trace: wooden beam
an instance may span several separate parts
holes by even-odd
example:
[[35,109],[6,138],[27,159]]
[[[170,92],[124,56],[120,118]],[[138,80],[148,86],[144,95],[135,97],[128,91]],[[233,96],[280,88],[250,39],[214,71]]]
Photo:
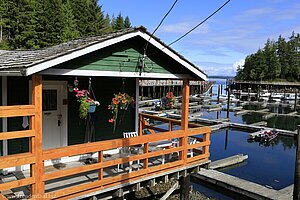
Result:
[[20,153],[22,154],[17,154],[5,156],[1,157],[0,168],[0,169],[12,167],[35,163],[35,158],[33,154],[29,153]]
[[3,194],[2,195],[0,190],[0,192],[0,199],[3,200],[7,200],[7,199]]
[[33,116],[35,114],[35,110],[33,105],[19,105],[15,106],[0,106],[0,118],[6,117],[10,117],[27,116]]
[[161,197],[160,200],[166,200],[178,187],[179,185],[177,180],[174,185],[166,192],[166,194]]
[[32,195],[35,195],[44,196],[45,188],[43,180],[44,170],[44,163],[42,157],[43,150],[42,149],[42,76],[40,75],[36,74],[32,75],[32,104],[35,108],[34,123],[34,127],[32,127],[36,134],[34,144],[34,152],[36,159],[36,163],[33,167],[34,172],[31,174],[35,175],[32,177],[35,179],[35,183],[32,188]]
[[189,95],[190,89],[189,80],[185,79],[186,80],[183,80],[182,99],[182,107],[181,126],[181,130],[185,131],[184,132],[184,136],[181,140],[180,138],[180,145],[183,146],[183,150],[182,153],[179,154],[179,158],[183,160],[185,165],[186,162],[187,164],[187,151],[188,133],[188,123],[189,105]]
[[34,183],[34,179],[32,177],[28,177],[30,178],[27,178],[19,180],[12,181],[4,183],[1,183],[0,186],[0,191],[8,190],[14,188],[30,185]]
[[[103,160],[104,162],[103,151],[99,151],[98,154],[98,162],[102,164]],[[102,180],[103,178],[103,167],[101,167],[98,172],[98,180]]]
[[181,125],[181,129],[183,130],[187,130],[188,128],[188,120],[189,104],[189,95],[190,89],[189,80],[186,80],[186,78],[183,82],[182,100],[182,110]]
[[20,131],[4,132],[0,133],[0,140],[4,140],[13,139],[22,138],[31,137],[35,136],[35,132],[32,130],[22,130],[24,131]]

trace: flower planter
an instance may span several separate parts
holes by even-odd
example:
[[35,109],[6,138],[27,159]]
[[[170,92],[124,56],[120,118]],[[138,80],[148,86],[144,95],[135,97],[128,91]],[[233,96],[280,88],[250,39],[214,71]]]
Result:
[[88,113],[89,112],[90,113],[94,113],[96,109],[96,105],[95,104],[91,104],[93,105],[90,105]]

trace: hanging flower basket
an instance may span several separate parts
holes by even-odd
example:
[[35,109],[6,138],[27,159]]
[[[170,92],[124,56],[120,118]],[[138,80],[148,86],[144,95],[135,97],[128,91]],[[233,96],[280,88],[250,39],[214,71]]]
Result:
[[100,105],[101,104],[97,101],[96,101],[90,97],[89,96],[89,92],[86,90],[78,90],[78,88],[74,88],[74,92],[76,93],[77,101],[80,103],[79,108],[79,117],[82,119],[86,120],[89,112],[90,113],[95,112],[97,104],[98,105]]
[[96,104],[90,104],[89,109],[88,113],[89,112],[90,113],[94,113],[96,110]]
[[134,98],[127,94],[128,93],[123,93],[119,92],[118,94],[114,94],[114,96],[112,99],[111,103],[108,107],[109,110],[111,110],[112,118],[110,119],[109,120],[110,123],[113,123],[113,131],[114,133],[116,128],[118,116],[119,110],[123,110],[126,111],[131,104],[134,103]]

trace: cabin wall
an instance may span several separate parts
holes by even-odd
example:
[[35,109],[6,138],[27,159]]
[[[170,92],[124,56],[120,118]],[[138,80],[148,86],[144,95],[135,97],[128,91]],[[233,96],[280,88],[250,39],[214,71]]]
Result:
[[[113,133],[113,124],[108,122],[111,117],[110,109],[108,111],[108,105],[110,104],[113,97],[114,93],[122,92],[122,78],[92,77],[92,88],[94,92],[96,99],[100,102],[100,106],[96,107],[95,122],[95,131],[96,141],[103,140],[118,138],[123,137],[123,131],[135,131],[135,107],[130,107],[124,114],[120,113],[119,118],[122,122],[117,127],[115,133]],[[84,142],[85,134],[85,121],[79,118],[78,113],[79,104],[76,99],[74,93],[68,92],[68,117],[69,124],[68,129],[68,144],[70,145],[82,143]],[[132,96],[135,96],[135,78],[126,78],[125,81],[124,92],[125,92]],[[78,77],[80,90],[88,88],[88,77]],[[74,77],[68,79],[68,83],[72,85],[74,81]]]
[[[97,107],[95,115],[95,140],[97,141],[124,137],[123,136],[123,131],[135,131],[135,107],[130,107],[123,115],[121,111],[118,119],[122,121],[117,127],[115,133],[113,133],[113,124],[108,122],[111,117],[108,107],[114,94],[115,93],[122,92],[123,78],[93,77],[92,80],[92,86],[96,99],[100,102],[100,106]],[[74,92],[68,92],[68,145],[79,144],[85,142],[85,138],[86,122],[79,118],[78,114],[79,104],[75,96]],[[30,78],[24,77],[7,77],[8,92],[7,97],[8,105],[29,105],[29,82]],[[8,154],[15,154],[29,151],[29,142],[28,138],[24,138],[20,139],[16,139],[8,140]],[[12,118],[8,118],[8,131],[25,130],[22,126],[23,121],[23,117],[14,117]],[[135,78],[126,78],[124,81],[124,91],[135,98]],[[75,77],[65,76],[43,76],[43,80],[66,81],[71,85],[73,85]],[[78,86],[80,90],[88,88],[89,77],[78,77],[79,82]],[[0,152],[2,156],[2,141],[0,144],[1,150]],[[2,129],[2,122],[0,126]]]
[[[25,77],[7,77],[7,105],[28,105],[29,103],[29,84],[28,82],[29,78]],[[11,154],[27,152],[29,151],[29,139],[27,138],[22,138],[20,139],[14,139],[8,140],[8,154]],[[10,117],[12,118],[8,118],[8,131],[13,131],[24,130],[23,126],[22,128],[23,118],[21,117]]]
[[[108,71],[119,72],[139,72],[140,60],[144,53],[144,47],[145,43],[144,39],[138,38],[133,38],[126,41],[124,41],[96,51],[80,57],[62,64],[58,65],[54,68],[60,69],[64,69],[85,70]],[[145,66],[144,73],[152,73],[175,74],[179,74],[190,73],[178,63],[169,57],[159,51],[151,45],[148,45],[147,56],[145,59]]]

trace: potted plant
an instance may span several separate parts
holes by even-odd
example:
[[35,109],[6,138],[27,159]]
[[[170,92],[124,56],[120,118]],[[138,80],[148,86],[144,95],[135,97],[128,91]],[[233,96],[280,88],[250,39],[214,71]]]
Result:
[[112,118],[108,120],[111,124],[112,122],[114,126],[113,131],[114,133],[116,128],[119,111],[119,110],[123,110],[126,111],[131,104],[134,103],[134,98],[127,94],[128,93],[123,93],[119,92],[118,94],[114,94],[114,96],[112,99],[111,103],[108,107],[109,110],[111,110]]
[[166,98],[166,102],[165,109],[170,109],[175,107],[175,104],[176,100],[174,95],[173,92],[169,91],[168,93],[167,91]]
[[76,97],[78,102],[80,103],[79,108],[79,117],[82,119],[86,120],[89,112],[90,113],[95,112],[96,106],[100,105],[101,104],[97,101],[96,101],[89,96],[91,94],[86,90],[80,90],[77,88],[74,89],[75,95]]

